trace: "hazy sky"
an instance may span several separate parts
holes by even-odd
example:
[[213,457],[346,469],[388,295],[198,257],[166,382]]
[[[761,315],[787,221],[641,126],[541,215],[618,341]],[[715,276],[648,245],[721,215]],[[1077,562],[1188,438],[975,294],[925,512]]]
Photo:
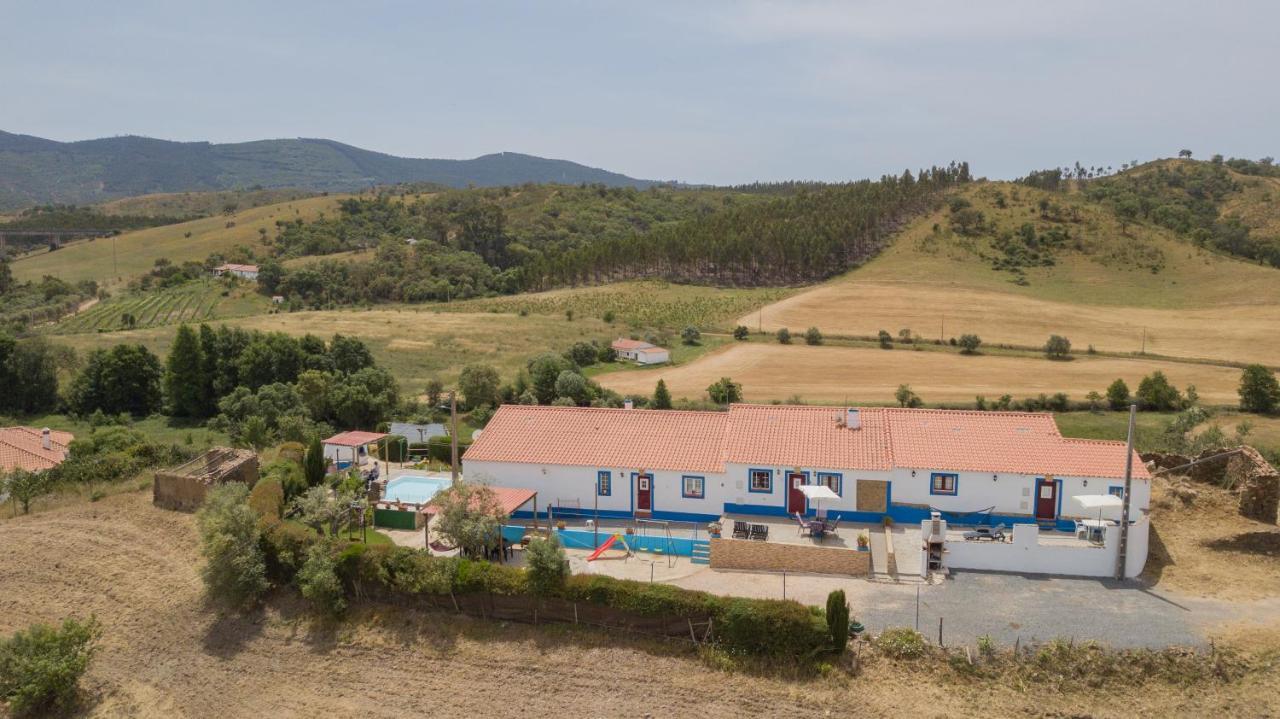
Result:
[[1251,157],[1280,154],[1280,1],[1097,1],[793,2],[401,2],[77,2],[0,0],[0,129],[66,141],[121,134],[223,142],[279,137],[324,137],[403,156],[463,158],[505,149],[573,160],[645,178],[724,183],[798,178],[842,181],[966,158],[977,174],[1007,178],[1035,168],[1074,162],[1105,165],[1174,154],[1179,149]]

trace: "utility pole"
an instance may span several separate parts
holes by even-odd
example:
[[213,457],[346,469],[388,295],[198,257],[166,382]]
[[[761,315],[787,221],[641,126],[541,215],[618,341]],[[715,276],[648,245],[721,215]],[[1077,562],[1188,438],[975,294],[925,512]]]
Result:
[[450,390],[450,396],[451,428],[450,432],[451,436],[451,462],[452,482],[455,487],[458,483],[459,479],[458,470],[458,460],[457,416],[456,397],[456,391]]
[[1132,464],[1137,404],[1131,404],[1129,417],[1125,464],[1124,489],[1115,578],[1122,581],[1125,577],[1127,558],[1127,547],[1130,511],[1130,501],[1132,481]]

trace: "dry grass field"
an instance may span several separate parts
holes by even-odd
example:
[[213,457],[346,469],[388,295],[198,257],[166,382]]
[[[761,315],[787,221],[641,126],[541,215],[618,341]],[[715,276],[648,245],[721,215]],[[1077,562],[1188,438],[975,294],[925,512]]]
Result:
[[[18,280],[36,280],[45,275],[53,275],[72,282],[88,279],[95,280],[101,285],[110,286],[149,271],[157,258],[167,258],[176,264],[190,260],[201,261],[214,252],[228,252],[238,245],[254,246],[260,243],[260,228],[274,236],[276,220],[314,219],[324,212],[333,212],[341,196],[314,197],[248,209],[229,215],[218,215],[188,222],[125,233],[118,237],[73,243],[57,251],[26,256],[12,263],[12,272]],[[118,272],[112,270],[118,263]]]
[[1198,483],[1186,484],[1196,493],[1193,501],[1184,502],[1171,493],[1169,480],[1156,477],[1152,497],[1153,540],[1144,579],[1166,589],[1207,597],[1252,600],[1280,597],[1280,528],[1240,516],[1237,511],[1235,494],[1222,489]]
[[[366,717],[559,715],[605,717],[971,716],[1266,716],[1280,711],[1280,675],[1263,671],[1226,683],[1203,679],[1185,687],[1159,682],[1134,687],[1068,688],[961,676],[928,663],[869,658],[858,676],[836,670],[823,677],[796,679],[716,669],[682,646],[649,644],[606,633],[495,623],[403,608],[362,609],[339,625],[313,620],[291,596],[277,596],[264,611],[246,616],[222,614],[203,602],[193,516],[154,508],[146,491],[122,494],[15,519],[0,518],[0,633],[7,634],[32,623],[95,615],[105,628],[100,648],[84,681],[84,715],[94,717],[184,718],[358,716]],[[1274,634],[1252,629],[1228,634],[1223,641],[1263,657],[1275,655]]]
[[965,356],[950,352],[895,350],[750,342],[733,344],[683,366],[605,374],[597,377],[601,384],[623,393],[651,394],[658,379],[664,379],[674,397],[702,398],[707,386],[725,375],[742,384],[747,401],[785,400],[796,395],[809,402],[893,403],[896,387],[906,383],[927,402],[972,402],[977,394],[993,399],[1007,393],[1019,399],[1044,393],[1065,392],[1078,401],[1090,391],[1103,392],[1115,378],[1122,378],[1134,389],[1143,376],[1160,369],[1180,388],[1194,383],[1203,401],[1211,404],[1236,402],[1239,369],[1190,363],[1088,356],[1057,363],[1040,357],[987,355]]
[[[1280,326],[1280,271],[1219,256],[1200,249],[1158,228],[1132,225],[1122,228],[1112,215],[1074,195],[1048,194],[1007,183],[982,183],[963,193],[999,230],[1016,228],[1022,221],[1064,227],[1079,244],[1057,252],[1054,266],[1026,268],[1026,285],[1015,283],[1011,272],[993,270],[984,240],[959,236],[948,229],[948,210],[942,209],[909,226],[887,251],[853,272],[740,318],[740,324],[769,331],[785,326],[796,332],[815,325],[828,334],[873,335],[882,328],[893,334],[906,327],[928,339],[976,333],[987,343],[1041,346],[1050,334],[1066,335],[1079,350],[1091,344],[1101,351],[1138,352],[1146,330],[1146,352],[1180,357],[1275,363],[1280,355],[1280,338],[1266,328]],[[1076,210],[1080,222],[1051,223],[1038,220],[1034,208],[1042,197]],[[1149,270],[1150,263],[1159,263],[1159,272]]]
[[114,214],[183,217],[198,215],[214,215],[222,213],[228,205],[235,205],[237,210],[241,210],[299,200],[318,195],[314,191],[284,188],[276,189],[159,193],[122,198],[101,203],[96,207],[104,213]]

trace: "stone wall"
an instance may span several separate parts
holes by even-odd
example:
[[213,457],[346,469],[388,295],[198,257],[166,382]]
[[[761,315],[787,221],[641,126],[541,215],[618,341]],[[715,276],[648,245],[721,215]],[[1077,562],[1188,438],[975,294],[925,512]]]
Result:
[[800,545],[727,538],[712,538],[710,542],[710,566],[714,569],[760,570],[802,572],[864,576],[871,572],[871,553],[842,548]]
[[[1206,449],[1194,458],[1173,454],[1149,453],[1141,456],[1153,469],[1169,469],[1182,466],[1196,460],[1202,463],[1178,472],[1197,482],[1207,483],[1234,491],[1238,497],[1238,510],[1241,515],[1259,521],[1277,524],[1277,512],[1280,507],[1280,474],[1252,447],[1243,446],[1235,448],[1223,447]],[[1239,451],[1229,456],[1202,461],[1233,450]]]

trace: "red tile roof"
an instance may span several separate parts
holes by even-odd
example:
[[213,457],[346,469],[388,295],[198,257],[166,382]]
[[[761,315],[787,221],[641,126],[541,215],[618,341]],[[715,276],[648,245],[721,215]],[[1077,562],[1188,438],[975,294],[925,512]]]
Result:
[[612,343],[611,347],[615,350],[634,350],[650,348],[655,346],[647,342],[636,340],[619,338]]
[[50,431],[51,449],[45,450],[42,443],[42,429],[19,426],[0,428],[0,473],[19,468],[31,471],[40,471],[50,469],[60,464],[65,457],[68,446],[75,436],[70,433],[61,431]]
[[[1051,414],[884,408],[860,408],[860,429],[850,430],[842,426],[846,409],[833,407],[734,404],[728,412],[698,412],[519,406],[503,405],[463,458],[470,460],[605,467],[722,472],[726,463],[876,470],[900,468],[1117,478],[1124,476],[1124,443],[1062,438]],[[1134,478],[1150,477],[1135,454]]]
[[[502,508],[503,512],[509,515],[535,498],[537,493],[533,490],[522,488],[513,488],[494,486],[487,487],[492,491],[497,502]],[[422,509],[425,514],[435,514],[439,508],[432,502]],[[476,504],[473,494],[472,505]]]
[[380,433],[361,431],[347,431],[335,435],[327,439],[323,440],[323,444],[351,447],[356,447],[361,446],[375,442],[387,436],[385,433]]
[[464,460],[688,471],[718,472],[723,470],[722,445],[728,413],[691,411],[649,411],[621,409],[504,405],[498,409],[474,444],[465,452]]

